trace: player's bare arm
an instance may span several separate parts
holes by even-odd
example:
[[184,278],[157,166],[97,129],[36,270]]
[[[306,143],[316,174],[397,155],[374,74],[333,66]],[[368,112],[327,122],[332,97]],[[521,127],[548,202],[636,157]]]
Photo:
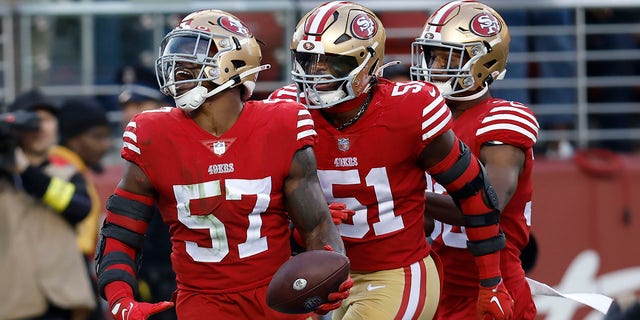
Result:
[[463,216],[453,200],[448,194],[442,194],[431,192],[426,192],[425,218],[430,219],[435,219],[448,224],[459,226],[463,224]]
[[519,176],[524,167],[525,161],[525,153],[520,148],[507,144],[501,144],[499,145],[486,145],[482,147],[480,157],[482,162],[485,166],[489,179],[495,190],[499,201],[499,209],[502,211],[515,192],[518,185]]
[[429,144],[424,148],[421,154],[419,161],[424,169],[430,168],[441,162],[447,155],[453,147],[455,140],[455,135],[452,130],[449,130],[437,137]]
[[125,166],[125,170],[122,178],[118,185],[118,188],[132,193],[154,198],[155,196],[155,191],[151,183],[146,175],[142,169],[136,164],[130,161],[126,161]]
[[284,188],[286,200],[286,208],[290,215],[296,228],[305,240],[307,249],[310,250],[323,249],[324,245],[329,244],[337,252],[344,253],[344,246],[337,229],[333,222],[325,199],[318,180],[316,166],[316,160],[312,148],[308,147],[296,152],[293,158],[289,175],[285,181]]

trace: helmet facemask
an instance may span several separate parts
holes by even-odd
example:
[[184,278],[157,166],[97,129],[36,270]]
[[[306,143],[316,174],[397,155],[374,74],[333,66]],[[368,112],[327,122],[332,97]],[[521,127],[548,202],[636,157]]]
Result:
[[293,51],[292,56],[293,63],[292,79],[296,84],[299,92],[303,93],[304,101],[309,109],[327,108],[345,101],[351,100],[357,96],[353,87],[353,82],[367,64],[365,63],[359,65],[356,59],[351,56],[347,56],[328,54],[321,54],[298,52]]
[[[451,100],[472,100],[478,98],[488,91],[488,87],[493,81],[502,79],[505,75],[510,39],[508,28],[500,15],[491,8],[479,2],[471,1],[451,1],[434,11],[425,24],[421,34],[412,44],[412,52],[411,56],[412,64],[410,73],[413,80],[425,80],[434,82],[439,86],[444,97]],[[447,55],[444,51],[448,52],[450,63],[442,63],[442,56]],[[438,63],[434,65],[430,59],[434,57],[438,58]],[[445,74],[450,78],[442,79],[441,74]],[[461,58],[461,62],[456,61],[457,56]]]
[[297,24],[290,46],[292,57],[292,79],[298,87],[299,100],[311,109],[329,108],[356,98],[369,91],[375,81],[376,73],[384,58],[384,45],[386,38],[384,28],[376,15],[368,9],[356,3],[333,1],[324,3],[308,12]]
[[412,61],[411,74],[415,80],[428,81],[433,83],[437,86],[444,97],[449,97],[472,90],[476,90],[482,87],[486,87],[486,84],[478,84],[472,73],[472,66],[484,56],[488,51],[486,47],[481,43],[453,44],[447,44],[436,41],[432,42],[426,41],[415,41],[412,46]]
[[[233,39],[229,36],[216,36],[211,37],[209,33],[192,30],[180,30],[171,33],[164,40],[161,47],[161,54],[156,63],[158,79],[162,93],[174,97],[178,106],[189,111],[194,110],[203,103],[213,86],[208,83],[217,83],[220,77],[219,57],[225,53],[233,50]],[[220,48],[216,47],[216,42],[220,44]],[[207,83],[208,87],[203,84]]]
[[249,30],[237,17],[220,10],[202,10],[190,14],[184,18],[178,26],[165,36],[160,47],[159,57],[156,61],[156,75],[162,92],[175,99],[177,107],[187,111],[193,111],[202,105],[206,99],[225,90],[242,84],[245,88],[241,98],[244,101],[249,99],[255,87],[258,72],[269,68],[269,65],[260,65],[262,54],[258,43]]

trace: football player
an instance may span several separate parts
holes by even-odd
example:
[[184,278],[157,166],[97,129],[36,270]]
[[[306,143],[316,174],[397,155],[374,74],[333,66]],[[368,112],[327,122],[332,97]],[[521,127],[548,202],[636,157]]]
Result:
[[[141,319],[175,306],[178,319],[301,319],[311,315],[287,315],[271,310],[266,304],[266,291],[273,273],[290,257],[289,234],[289,217],[300,231],[309,250],[333,250],[343,253],[344,247],[330,214],[318,181],[313,147],[317,140],[313,120],[303,105],[289,101],[249,101],[259,71],[267,68],[260,65],[261,51],[257,41],[243,22],[231,14],[216,10],[202,10],[188,15],[163,39],[156,65],[156,73],[162,92],[174,98],[177,108],[163,108],[139,113],[129,122],[123,135],[122,157],[127,160],[125,174],[107,203],[108,211],[97,250],[96,263],[100,291],[108,301],[111,312],[116,319]],[[140,261],[139,256],[154,203],[159,208],[163,221],[169,225],[172,244],[172,264],[178,280],[173,302],[143,303],[133,300],[137,287],[135,279]],[[349,291],[350,279],[317,310],[325,312],[337,307]]]
[[323,4],[311,10],[299,21],[291,42],[293,84],[271,93],[271,99],[296,99],[304,103],[311,112],[319,137],[319,143],[314,149],[318,163],[318,174],[325,196],[329,202],[343,203],[356,213],[338,225],[351,265],[351,276],[355,283],[350,295],[332,315],[333,319],[432,319],[437,308],[440,291],[438,260],[432,254],[423,229],[426,181],[425,169],[455,197],[469,222],[469,249],[478,264],[480,299],[478,305],[482,313],[491,311],[491,301],[496,300],[503,305],[503,313],[494,312],[495,319],[508,319],[511,299],[502,284],[499,266],[500,250],[504,245],[504,238],[494,217],[498,214],[497,205],[480,163],[452,131],[451,113],[435,85],[422,81],[393,82],[378,76],[382,71],[386,36],[383,25],[372,11],[360,5],[343,0]]
[[[411,75],[414,79],[431,81],[436,84],[453,114],[453,129],[456,134],[483,163],[498,198],[500,216],[490,215],[479,221],[498,221],[506,236],[506,247],[501,252],[501,272],[506,288],[515,301],[513,319],[533,319],[536,311],[519,257],[529,238],[531,213],[533,150],[537,137],[539,126],[535,116],[530,109],[520,103],[492,97],[489,88],[491,83],[504,77],[509,47],[510,35],[506,24],[499,14],[487,5],[472,1],[452,1],[442,6],[429,17],[420,36],[413,42]],[[435,232],[433,247],[444,263],[444,284],[438,315],[438,319],[470,319],[476,312],[478,270],[469,251],[466,239],[471,237],[469,228],[460,227],[461,220],[453,221],[442,215],[456,209],[451,198],[429,193],[427,197],[426,214],[458,226],[446,224]],[[493,307],[500,308],[498,304],[492,303]]]

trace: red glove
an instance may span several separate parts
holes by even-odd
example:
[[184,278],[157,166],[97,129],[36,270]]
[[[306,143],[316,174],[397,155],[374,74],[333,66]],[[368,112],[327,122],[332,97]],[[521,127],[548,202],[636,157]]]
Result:
[[333,221],[335,225],[338,225],[345,221],[355,214],[355,210],[348,209],[346,208],[346,204],[342,203],[331,203],[330,205],[329,203],[329,208],[332,218]]
[[165,301],[153,304],[149,303],[138,302],[129,297],[125,297],[118,300],[111,308],[111,312],[115,320],[145,320],[150,316],[160,312],[164,311],[173,307],[174,303],[169,301]]
[[[330,213],[334,224],[338,225],[345,221],[356,213],[354,210],[346,209],[346,204],[340,203],[330,203],[329,206]],[[297,244],[304,248],[306,245],[301,236],[298,230],[294,228],[293,233],[293,237]]]
[[[349,295],[354,283],[352,279],[349,274],[347,279],[340,285],[338,291],[328,294],[328,302],[327,302],[319,306],[315,311],[316,314],[324,315],[333,310],[339,308],[342,304],[342,300],[346,299]],[[334,251],[330,245],[325,245],[324,249],[328,251]]]
[[511,319],[514,302],[507,290],[502,280],[494,287],[486,287],[480,286],[479,291],[477,305],[477,319],[482,320],[490,320],[494,319],[499,320],[506,320]]

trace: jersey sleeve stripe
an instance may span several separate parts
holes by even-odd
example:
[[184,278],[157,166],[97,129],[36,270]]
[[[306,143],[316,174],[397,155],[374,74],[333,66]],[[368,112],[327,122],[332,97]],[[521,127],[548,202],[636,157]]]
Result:
[[125,141],[124,143],[123,141],[123,147],[129,149],[134,152],[138,154],[140,154],[141,153],[139,148],[133,144]]
[[134,142],[137,142],[137,135],[134,133],[130,131],[126,131],[123,133],[123,137],[125,137],[130,139]]
[[126,127],[131,127],[136,128],[137,126],[136,122],[132,121],[131,121],[127,123]]
[[451,121],[451,114],[452,113],[448,112],[446,118],[442,121],[436,126],[427,132],[422,135],[422,139],[423,141],[427,140],[437,134],[444,127]]
[[502,106],[500,107],[496,107],[492,109],[491,109],[490,113],[494,113],[504,111],[513,112],[518,113],[528,118],[534,123],[535,123],[536,127],[540,127],[536,119],[533,115],[526,111],[521,108],[506,106]]
[[432,126],[434,122],[435,122],[441,119],[444,113],[448,112],[448,107],[441,107],[436,113],[426,119],[422,124],[422,130]]
[[306,110],[299,110],[298,112],[298,116],[308,116],[310,117],[311,115],[309,111],[305,109]]
[[299,121],[298,119],[297,126],[299,128],[305,126],[313,126],[314,124],[313,120],[311,119],[300,119]]
[[311,136],[317,135],[316,131],[314,129],[310,129],[308,130],[302,131],[297,134],[297,140],[300,140],[306,137]]
[[438,96],[438,98],[437,98],[430,103],[430,104],[426,106],[423,110],[422,116],[426,116],[429,113],[433,111],[433,109],[437,108],[438,107],[442,107],[441,105],[443,104],[444,100],[442,96]]
[[487,117],[483,119],[482,123],[494,122],[499,121],[511,121],[520,123],[528,127],[533,131],[537,133],[538,131],[537,123],[533,123],[527,119],[517,115],[509,114],[498,114],[492,115]]
[[476,137],[487,132],[499,130],[508,130],[516,132],[521,134],[531,139],[535,143],[537,140],[536,136],[528,130],[525,129],[521,126],[511,124],[499,123],[500,124],[495,124],[487,126],[481,128],[476,131]]

